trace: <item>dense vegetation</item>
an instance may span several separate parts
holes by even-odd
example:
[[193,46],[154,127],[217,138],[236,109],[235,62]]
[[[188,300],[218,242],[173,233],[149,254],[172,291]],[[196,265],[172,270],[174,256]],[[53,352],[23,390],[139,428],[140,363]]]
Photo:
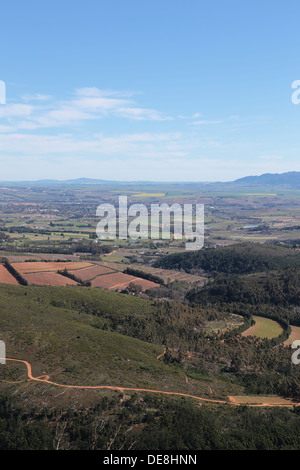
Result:
[[243,243],[222,247],[206,249],[193,252],[167,255],[156,262],[155,266],[167,269],[182,269],[188,272],[203,270],[212,273],[241,274],[245,274],[268,271],[274,269],[289,267],[300,267],[300,254],[290,249],[271,245],[262,245],[250,243]]
[[57,296],[57,290],[48,289],[48,293],[51,297],[51,305],[67,308],[71,308],[94,316],[102,320],[103,328],[156,344],[163,344],[171,347],[194,348],[202,331],[205,336],[204,325],[207,321],[219,320],[226,318],[228,313],[216,308],[191,307],[188,303],[183,304],[178,302],[162,301],[151,302],[123,294],[93,289],[87,289],[86,294],[81,289],[64,290],[64,296]]
[[[255,306],[259,306],[259,310],[263,316],[279,320],[287,320],[294,325],[300,325],[300,269],[287,269],[280,271],[267,273],[263,275],[239,276],[230,276],[217,278],[211,283],[201,288],[192,289],[186,294],[186,298],[189,302],[203,306],[210,305],[240,303]],[[276,306],[276,309],[265,308],[264,305]]]
[[154,396],[146,395],[142,398],[136,395],[119,401],[121,397],[116,394],[109,398],[105,396],[94,405],[87,408],[53,410],[45,407],[41,410],[35,409],[29,410],[19,404],[16,399],[4,395],[0,396],[0,450],[130,450],[215,450],[230,449],[241,450],[249,449],[253,450],[300,449],[298,436],[300,432],[299,409],[287,410],[281,409],[257,410],[244,407],[239,408],[229,407],[210,407],[205,405],[200,408],[184,400],[163,399]]

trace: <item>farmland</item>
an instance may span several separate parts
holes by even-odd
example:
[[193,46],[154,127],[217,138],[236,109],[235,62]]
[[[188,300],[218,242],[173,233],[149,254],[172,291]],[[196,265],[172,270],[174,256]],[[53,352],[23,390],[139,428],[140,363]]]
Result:
[[[70,285],[77,286],[78,282],[60,273],[65,270],[72,275],[75,275],[79,281],[91,281],[91,287],[113,290],[121,290],[126,288],[132,283],[141,287],[142,290],[145,290],[157,287],[157,283],[149,281],[133,276],[125,274],[101,265],[89,262],[45,262],[40,261],[32,262],[30,261],[26,262],[14,262],[12,266],[30,285],[49,286],[65,286]],[[1,264],[0,276],[2,272],[3,279],[9,283],[17,284],[15,278]]]
[[45,272],[41,272],[27,273],[23,275],[25,279],[30,285],[49,286],[59,286],[76,285],[78,284],[74,281],[54,272]]
[[141,286],[143,290],[154,288],[158,286],[158,284],[142,279],[137,278],[123,273],[114,273],[110,274],[99,276],[92,280],[92,287],[99,287],[106,288],[112,290],[121,290],[129,286],[132,282]]
[[72,269],[72,267],[68,269],[71,274],[74,274],[81,278],[80,279],[84,281],[91,280],[100,276],[104,274],[108,274],[114,272],[113,270],[104,266],[96,265],[91,265],[90,267],[86,268],[77,268],[77,264],[74,263],[74,268],[76,269]]
[[[90,410],[106,407],[105,419],[116,423],[122,419],[125,434],[136,410],[144,410],[134,423],[132,432],[145,435],[157,421],[157,413],[190,401],[191,413],[206,407],[209,419],[215,411],[228,417],[228,428],[240,422],[244,406],[273,414],[272,407],[284,407],[292,420],[292,406],[299,401],[299,369],[291,364],[290,344],[298,335],[298,284],[300,236],[300,207],[297,196],[286,191],[236,190],[210,185],[142,185],[117,187],[109,184],[105,186],[38,187],[18,187],[13,191],[0,189],[0,249],[3,262],[0,267],[0,339],[5,341],[9,360],[0,371],[0,392],[16,397],[29,415],[34,406],[38,411],[47,407],[54,412],[63,408],[63,417],[74,411],[81,417]],[[96,234],[98,204],[105,202],[116,204],[118,194],[128,194],[128,203],[144,203],[149,210],[152,203],[205,203],[205,245],[200,254],[186,253],[184,239],[146,239],[98,240]],[[56,430],[63,424],[59,417],[51,425]],[[291,326],[291,336],[287,338],[287,326]],[[235,415],[235,407],[240,408],[239,415]]]
[[91,263],[80,262],[72,263],[64,262],[66,263],[56,262],[26,262],[22,263],[13,263],[12,265],[16,270],[22,274],[36,273],[45,272],[55,272],[62,269],[78,269],[85,268],[91,266]]

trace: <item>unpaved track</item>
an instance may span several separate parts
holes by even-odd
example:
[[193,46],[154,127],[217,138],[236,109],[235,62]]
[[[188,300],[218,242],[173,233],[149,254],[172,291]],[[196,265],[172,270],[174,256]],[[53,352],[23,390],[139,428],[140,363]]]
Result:
[[[101,385],[97,386],[81,385],[72,385],[60,384],[49,380],[49,376],[43,375],[35,378],[32,374],[32,368],[30,363],[24,360],[10,358],[6,358],[7,361],[10,361],[22,363],[26,365],[28,378],[30,380],[38,382],[45,383],[63,388],[70,389],[80,389],[103,390],[125,391],[142,392],[152,393],[177,396],[192,398],[202,402],[229,404],[236,406],[246,405],[245,403],[241,404],[235,401],[233,397],[228,397],[230,401],[211,399],[201,397],[189,394],[178,392],[172,392],[157,390],[138,388],[121,387],[115,386]],[[292,407],[299,404],[291,402],[290,404],[269,404],[265,403],[261,404],[249,404],[246,406],[257,407],[261,407],[265,406],[272,407]]]

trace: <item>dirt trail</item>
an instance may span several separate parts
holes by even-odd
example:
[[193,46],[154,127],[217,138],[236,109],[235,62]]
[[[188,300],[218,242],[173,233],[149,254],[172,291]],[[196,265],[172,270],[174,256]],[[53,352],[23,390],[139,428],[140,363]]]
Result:
[[[6,361],[10,361],[22,363],[26,365],[28,378],[30,380],[38,382],[45,383],[63,388],[70,389],[80,389],[103,390],[125,391],[142,392],[152,393],[185,397],[192,398],[202,402],[229,404],[237,406],[241,406],[242,405],[235,400],[234,401],[234,397],[228,397],[230,401],[211,399],[201,397],[189,394],[178,392],[172,392],[140,388],[136,388],[115,386],[101,385],[97,386],[81,385],[74,385],[60,384],[49,380],[48,375],[43,375],[35,378],[32,374],[32,368],[30,363],[24,360],[10,358],[6,358]],[[250,404],[247,406],[256,407],[266,406],[277,407],[291,407],[299,404],[290,401],[290,404],[277,404],[273,403],[267,404],[268,403],[258,404]]]
[[158,360],[166,354],[166,349],[165,347],[163,353],[158,356],[157,355],[157,360]]

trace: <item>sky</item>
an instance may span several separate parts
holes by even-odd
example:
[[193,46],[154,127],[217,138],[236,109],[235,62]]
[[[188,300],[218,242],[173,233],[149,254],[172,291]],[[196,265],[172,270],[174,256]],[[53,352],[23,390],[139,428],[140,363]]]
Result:
[[[300,80],[299,40],[300,36],[300,0],[134,0],[11,0],[0,5],[0,181],[88,178],[127,181],[230,181],[244,176],[300,170],[299,146],[300,126],[300,98]],[[6,87],[4,104],[3,93],[3,83]]]

